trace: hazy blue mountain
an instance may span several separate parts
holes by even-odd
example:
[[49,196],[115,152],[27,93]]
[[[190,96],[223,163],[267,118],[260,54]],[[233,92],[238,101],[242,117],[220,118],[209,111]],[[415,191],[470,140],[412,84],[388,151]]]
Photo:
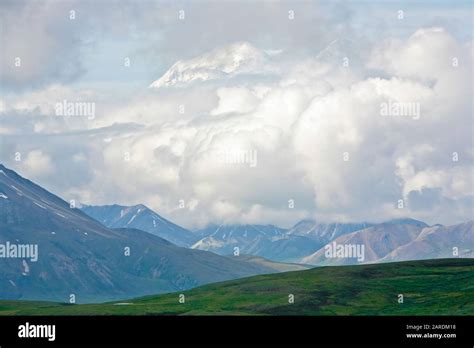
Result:
[[[400,218],[381,223],[325,223],[312,220],[302,220],[289,229],[285,229],[269,225],[228,225],[222,226],[212,225],[195,233],[201,237],[191,248],[210,251],[223,255],[231,255],[238,247],[240,253],[255,255],[280,262],[286,262],[307,263],[316,265],[327,264],[344,264],[358,262],[350,259],[343,260],[339,259],[327,260],[324,256],[324,246],[333,241],[340,243],[366,243],[366,261],[375,262],[406,243],[414,240],[422,229],[430,227],[425,223],[411,218]],[[402,258],[406,261],[411,258]]]
[[162,217],[144,205],[143,204],[132,206],[111,205],[99,206],[84,206],[80,209],[91,217],[100,222],[104,225],[110,228],[133,228],[142,230],[151,233],[167,240],[179,246],[190,247],[200,238],[191,232],[173,223]]
[[327,257],[324,246],[312,254],[299,260],[303,263],[318,265],[341,265],[362,263],[371,262],[375,262],[400,246],[412,241],[420,233],[421,227],[411,224],[405,224],[387,223],[385,224],[378,224],[374,226],[347,234],[338,237],[331,242],[325,243],[331,245],[333,241],[336,245],[345,245],[364,246],[364,260],[359,260],[355,257],[348,256],[340,257]]
[[422,228],[429,227],[429,225],[425,223],[425,222],[410,218],[401,218],[397,219],[393,219],[383,223],[386,225],[391,225],[389,224],[400,225],[410,225]]
[[308,238],[317,242],[318,245],[323,245],[332,240],[342,235],[363,229],[375,225],[370,223],[319,223],[313,220],[302,220],[286,232],[290,236],[303,236]]
[[[368,228],[343,235],[333,240],[336,245],[349,246],[364,245],[364,258],[362,262],[354,257],[327,257],[324,247],[303,258],[298,262],[315,265],[345,265],[349,264],[426,259],[461,257],[465,258],[474,257],[474,229],[472,221],[452,226],[435,225],[431,227],[424,223],[413,219],[398,219],[372,226]],[[458,247],[458,256],[453,254],[453,247]]]
[[[474,258],[474,221],[472,221],[451,226],[434,225],[434,226],[423,228],[416,238],[408,243],[396,248],[379,261],[389,261],[412,260],[425,259],[448,258],[456,257],[465,258]],[[457,256],[453,253],[457,250]]]
[[[87,302],[108,300],[188,289],[198,285],[264,273],[271,273],[275,270],[258,264],[201,251],[179,247],[150,233],[135,229],[109,229],[79,210],[70,208],[68,203],[14,172],[0,165],[0,245],[13,244],[38,244],[38,259],[36,263],[30,259],[8,258],[0,258],[0,299],[36,299],[62,301],[68,301],[71,294],[75,294],[77,302]],[[125,256],[126,248],[130,249],[130,256]]]
[[303,220],[289,230],[269,225],[231,225],[221,226],[213,225],[197,232],[202,238],[191,247],[197,249],[211,251],[223,255],[229,255],[234,253],[235,248],[239,248],[240,253],[255,255],[281,262],[295,262],[317,250],[329,241],[345,233],[348,233],[365,227],[369,224],[331,224],[317,223],[312,220]]
[[213,225],[196,232],[202,238],[191,247],[197,249],[211,251],[224,255],[229,255],[234,254],[235,248],[239,248],[239,253],[266,257],[269,255],[264,255],[266,251],[271,249],[271,242],[285,237],[285,230],[276,226],[268,225],[225,225],[221,226]]

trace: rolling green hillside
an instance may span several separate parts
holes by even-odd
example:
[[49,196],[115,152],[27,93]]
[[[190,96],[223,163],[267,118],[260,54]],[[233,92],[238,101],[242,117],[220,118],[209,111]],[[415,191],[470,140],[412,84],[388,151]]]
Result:
[[[442,259],[394,263],[316,268],[308,270],[258,276],[208,285],[184,292],[185,296],[185,303],[179,303],[179,293],[145,297],[113,303],[82,305],[71,305],[41,302],[0,301],[0,315],[184,315],[435,315],[474,315],[474,259]],[[288,295],[293,293],[295,301],[292,305],[288,303]],[[404,303],[398,303],[398,294],[404,294]]]

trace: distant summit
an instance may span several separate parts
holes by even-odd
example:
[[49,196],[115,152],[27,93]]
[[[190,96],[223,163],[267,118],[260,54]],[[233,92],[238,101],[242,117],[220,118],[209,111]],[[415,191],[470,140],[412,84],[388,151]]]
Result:
[[188,60],[179,60],[161,77],[150,85],[151,88],[156,88],[186,84],[195,81],[205,81],[229,77],[243,73],[258,73],[265,69],[264,63],[268,59],[269,54],[256,48],[247,42],[237,42],[213,50]]
[[145,231],[165,239],[179,246],[189,247],[198,240],[197,236],[191,232],[173,223],[162,217],[144,205],[141,204],[133,206],[110,205],[98,206],[84,206],[80,209],[86,214],[110,228],[133,228]]

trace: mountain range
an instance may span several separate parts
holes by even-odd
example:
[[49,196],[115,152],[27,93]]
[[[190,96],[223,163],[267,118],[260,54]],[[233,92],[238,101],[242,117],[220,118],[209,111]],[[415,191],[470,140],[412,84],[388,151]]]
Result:
[[[380,223],[327,223],[304,220],[287,229],[271,225],[212,225],[196,231],[190,231],[175,224],[143,205],[127,207],[118,205],[100,206],[85,206],[80,209],[72,208],[62,199],[0,164],[0,299],[26,299],[66,301],[73,293],[78,302],[94,302],[190,289],[199,285],[261,274],[305,269],[311,266],[337,265],[455,257],[474,258],[474,230],[473,221],[452,226],[432,225],[412,219],[401,219]],[[36,245],[39,251],[38,260],[2,257],[2,250],[7,244]],[[325,252],[327,245],[364,246],[364,260],[351,257],[327,257]]]
[[144,205],[127,206],[115,205],[107,205],[105,206],[82,206],[82,211],[109,228],[134,228],[149,232],[172,242],[177,245],[194,249],[214,252],[220,255],[234,255],[237,249],[239,254],[254,255],[281,262],[300,262],[302,258],[311,254],[322,247],[330,241],[344,234],[359,230],[372,225],[368,223],[355,224],[319,223],[312,220],[304,220],[298,223],[290,229],[281,228],[273,225],[212,225],[192,232],[169,221]]
[[[113,205],[115,206],[86,206],[82,210],[108,227],[133,227],[155,234],[176,244],[198,250],[208,251],[225,256],[233,255],[237,253],[258,256],[279,262],[317,265],[315,266],[425,259],[453,257],[453,248],[457,247],[459,257],[474,257],[474,229],[472,221],[453,226],[429,225],[421,221],[408,218],[396,219],[380,223],[325,223],[307,219],[299,222],[292,227],[287,229],[271,225],[212,225],[196,231],[189,231],[170,222],[143,205],[129,207]],[[360,261],[353,257],[329,258],[325,257],[325,247],[332,243],[339,245],[364,245],[364,260]]]
[[195,249],[210,251],[223,255],[227,255],[234,252],[234,248],[238,247],[241,252],[248,254],[257,255],[282,262],[299,262],[303,257],[312,253],[317,250],[337,236],[364,228],[367,224],[333,224],[317,223],[312,220],[303,220],[290,229],[281,228],[271,225],[234,225],[220,226],[212,225],[196,232],[202,238],[191,247]]
[[213,253],[179,247],[162,238],[140,230],[131,228],[111,229],[103,225],[78,209],[72,208],[65,201],[0,164],[0,245],[37,245],[38,257],[36,263],[31,259],[8,257],[0,257],[0,299],[30,299],[69,302],[73,294],[77,302],[94,302],[188,289],[203,284],[259,274],[276,272],[275,268],[242,259],[220,256]]
[[384,223],[343,235],[333,240],[334,245],[364,246],[364,258],[363,262],[354,257],[327,257],[325,248],[320,249],[314,253],[301,259],[301,263],[316,265],[334,265],[381,262],[458,257],[465,258],[474,258],[474,230],[473,221],[450,226],[443,226],[439,225],[429,226],[421,222],[403,220],[399,223]]

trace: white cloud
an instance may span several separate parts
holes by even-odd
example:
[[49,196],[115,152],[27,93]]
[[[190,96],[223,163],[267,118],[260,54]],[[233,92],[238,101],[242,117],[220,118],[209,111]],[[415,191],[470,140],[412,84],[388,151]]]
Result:
[[464,65],[469,64],[468,56],[465,48],[460,45],[444,28],[436,28],[419,29],[409,37],[406,41],[398,39],[391,39],[387,40],[374,50],[368,65],[369,67],[383,70],[390,74],[402,77],[417,78],[425,80],[436,80],[442,78],[444,74],[448,74],[454,68],[453,63]]
[[216,115],[230,113],[234,113],[238,112],[245,113],[252,111],[258,105],[259,99],[255,92],[249,89],[242,87],[224,87],[218,89],[216,93],[219,99],[218,106],[209,113],[212,115]]
[[[368,64],[341,65],[340,45],[333,45],[320,56],[310,55],[289,57],[287,52],[270,55],[252,45],[239,42],[175,64],[152,88],[135,91],[133,95],[117,97],[115,91],[98,93],[94,96],[103,107],[96,119],[75,124],[74,132],[67,134],[68,124],[36,126],[36,131],[42,133],[52,129],[65,135],[63,153],[71,157],[71,164],[81,176],[77,185],[71,177],[69,186],[61,190],[85,203],[144,203],[177,222],[192,226],[210,223],[276,223],[289,226],[304,217],[315,217],[321,220],[355,221],[380,220],[401,216],[419,217],[432,222],[455,222],[471,218],[473,189],[472,176],[472,76],[466,72],[472,65],[472,52],[443,29],[419,29],[406,40],[390,39],[372,50]],[[412,102],[420,104],[420,118],[381,114],[381,105],[389,101],[399,103]],[[243,161],[222,160],[222,152],[242,154]],[[33,94],[26,97],[27,102],[52,98]],[[459,55],[461,64],[454,69],[451,59],[453,54]],[[402,212],[396,205],[400,198],[409,202]],[[251,166],[246,156],[256,153],[256,166]],[[48,110],[40,109],[39,120],[47,119]],[[459,161],[452,162],[453,151],[459,152]],[[295,208],[289,208],[288,200],[294,200]],[[179,208],[180,201],[184,201],[185,207]],[[66,95],[67,90],[55,95]],[[180,88],[162,88],[173,85]],[[131,160],[124,159],[128,152]]]
[[50,156],[46,153],[41,150],[34,150],[27,153],[26,158],[22,162],[22,166],[29,177],[39,178],[53,173],[54,169],[52,161]]
[[4,87],[23,90],[41,86],[54,82],[68,82],[78,77],[84,71],[80,59],[80,49],[78,31],[79,27],[75,26],[73,21],[69,20],[69,10],[74,7],[73,2],[52,3],[18,1],[14,3],[2,3],[2,47],[0,58],[1,81]]

